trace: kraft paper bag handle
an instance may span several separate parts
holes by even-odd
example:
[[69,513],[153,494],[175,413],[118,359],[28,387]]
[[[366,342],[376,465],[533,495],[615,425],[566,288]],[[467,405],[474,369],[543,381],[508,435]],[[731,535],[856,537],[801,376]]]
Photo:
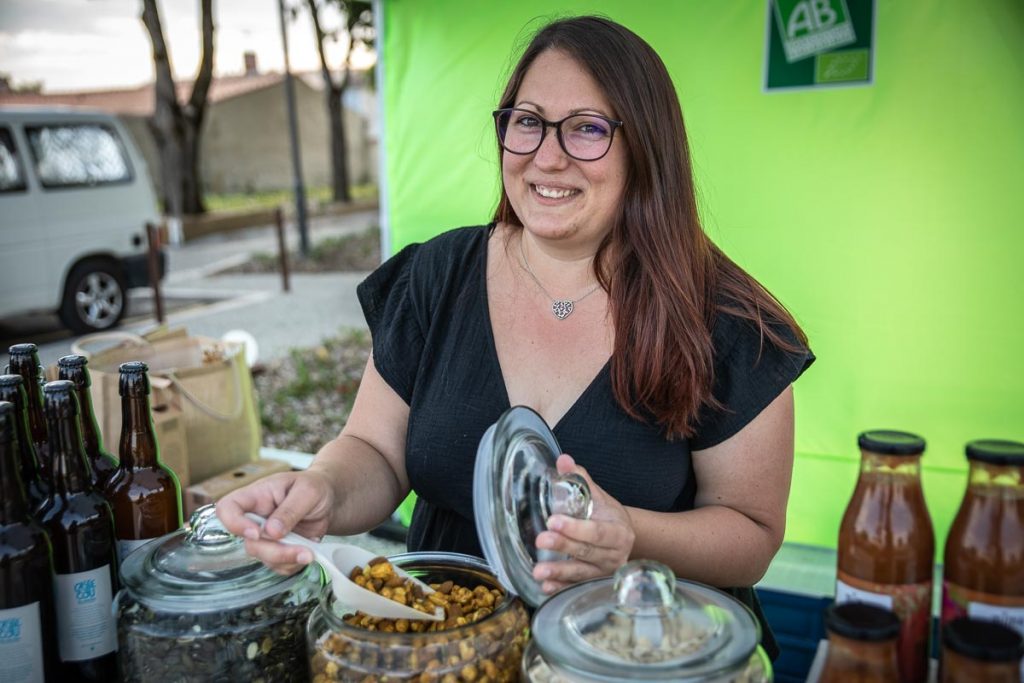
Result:
[[143,337],[132,333],[119,331],[110,331],[91,334],[80,337],[73,342],[71,349],[73,354],[81,355],[88,358],[93,354],[84,347],[98,343],[109,342],[130,343],[139,346],[151,346],[151,343]]
[[244,407],[242,396],[241,378],[237,364],[240,351],[244,353],[244,349],[239,346],[229,358],[232,368],[232,376],[234,380],[235,406],[227,413],[223,413],[204,403],[184,386],[178,378],[172,369],[161,373],[186,399],[202,412],[215,419],[224,422],[233,421],[240,416]]

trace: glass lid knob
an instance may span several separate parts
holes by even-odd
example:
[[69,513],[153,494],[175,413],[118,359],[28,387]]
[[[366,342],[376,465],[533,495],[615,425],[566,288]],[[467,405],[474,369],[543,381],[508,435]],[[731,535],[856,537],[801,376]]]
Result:
[[243,543],[242,539],[230,533],[224,526],[216,514],[215,504],[208,504],[200,507],[191,515],[185,539],[186,543],[200,550],[219,552],[232,548]]
[[673,609],[676,603],[675,589],[676,579],[673,571],[665,565],[654,561],[640,560],[627,563],[617,570],[614,577],[614,590],[617,609],[630,615],[665,614]]
[[541,503],[545,507],[544,514],[545,520],[553,514],[560,514],[579,519],[590,520],[593,504],[588,484],[582,476],[572,473],[559,475],[548,471],[548,478],[544,479],[545,491],[541,498]]

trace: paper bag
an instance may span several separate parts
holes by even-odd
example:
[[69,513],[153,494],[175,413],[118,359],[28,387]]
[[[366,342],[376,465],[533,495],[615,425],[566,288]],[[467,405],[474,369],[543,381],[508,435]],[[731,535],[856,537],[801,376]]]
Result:
[[[118,388],[118,368],[121,363],[138,360],[148,363],[152,390],[151,404],[180,411],[183,418],[188,457],[188,481],[201,481],[258,458],[261,441],[261,430],[258,403],[251,375],[244,357],[244,346],[198,336],[189,336],[184,329],[167,330],[162,328],[153,333],[140,337],[123,333],[101,333],[80,338],[74,345],[74,352],[89,356],[93,403],[105,444],[115,455],[120,436],[121,412]],[[87,347],[118,340],[118,345],[90,354]]]

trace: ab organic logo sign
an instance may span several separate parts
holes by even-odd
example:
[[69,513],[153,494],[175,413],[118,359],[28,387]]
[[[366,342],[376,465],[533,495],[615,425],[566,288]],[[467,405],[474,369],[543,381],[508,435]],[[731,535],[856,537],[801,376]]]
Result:
[[871,83],[875,0],[768,0],[765,76],[765,90],[812,87],[823,85],[845,85]]
[[775,12],[781,29],[783,46],[787,61],[791,62],[856,42],[856,37],[845,0],[775,0]]

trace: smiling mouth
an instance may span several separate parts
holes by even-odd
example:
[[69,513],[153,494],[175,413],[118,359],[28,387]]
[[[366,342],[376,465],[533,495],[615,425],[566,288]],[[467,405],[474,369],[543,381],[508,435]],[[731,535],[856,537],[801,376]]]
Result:
[[540,196],[549,199],[564,199],[578,194],[581,192],[575,189],[555,188],[542,185],[530,184],[531,189]]

